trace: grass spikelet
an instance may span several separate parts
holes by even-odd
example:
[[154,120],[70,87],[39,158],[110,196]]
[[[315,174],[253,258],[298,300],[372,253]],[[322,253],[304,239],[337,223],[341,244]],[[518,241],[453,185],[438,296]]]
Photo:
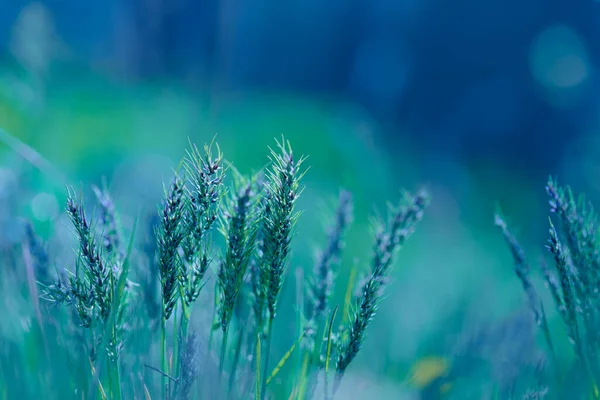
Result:
[[166,195],[164,206],[161,212],[161,218],[159,226],[156,232],[157,243],[159,276],[161,285],[163,306],[163,318],[165,321],[169,319],[177,300],[177,282],[180,261],[178,253],[178,249],[184,237],[186,232],[184,224],[184,184],[181,178],[176,175]]
[[94,185],[93,190],[100,206],[100,222],[102,238],[102,245],[107,254],[113,255],[114,252],[118,259],[123,256],[121,247],[122,245],[122,241],[118,225],[116,212],[114,203],[107,189],[101,189]]
[[[89,281],[94,301],[99,311],[100,318],[104,321],[108,318],[112,301],[111,282],[113,278],[111,268],[105,264],[105,260],[101,256],[101,251],[97,244],[96,239],[93,233],[89,222],[84,211],[82,203],[77,201],[74,192],[70,190],[68,194],[67,205],[67,214],[69,215],[79,241],[79,251],[82,263],[85,268],[84,272],[85,276]],[[85,279],[82,275],[79,279]]]
[[379,223],[376,231],[374,251],[370,274],[366,282],[362,287],[361,294],[357,301],[357,305],[352,317],[348,331],[348,338],[339,343],[337,352],[336,371],[336,378],[334,386],[334,394],[347,368],[354,359],[360,350],[366,334],[366,329],[374,316],[382,296],[382,289],[386,282],[386,278],[393,263],[395,254],[400,247],[413,232],[416,225],[422,218],[423,212],[429,201],[429,197],[426,192],[420,191],[415,196],[405,193],[398,208],[391,210],[387,224]]
[[221,327],[224,332],[227,330],[237,303],[254,247],[256,236],[256,210],[254,184],[249,180],[238,175],[236,181],[233,194],[223,224],[222,232],[226,239],[226,252],[221,262],[218,277],[221,297],[219,309]]
[[277,302],[281,289],[290,251],[290,246],[293,229],[299,215],[294,209],[295,204],[301,193],[300,180],[303,174],[300,170],[305,158],[294,159],[290,143],[283,140],[278,142],[279,153],[271,149],[271,167],[267,174],[265,185],[267,199],[262,217],[263,258],[261,267],[268,280],[266,291],[267,308],[270,320],[275,319]]
[[187,206],[185,212],[185,223],[187,234],[182,242],[183,260],[179,277],[181,286],[183,290],[183,297],[184,305],[188,307],[197,299],[203,286],[203,279],[210,264],[208,236],[218,217],[220,201],[224,194],[223,183],[225,175],[225,170],[223,166],[223,156],[218,147],[214,156],[211,145],[205,145],[202,153],[193,143],[184,164],[189,183],[186,193],[187,197]]
[[[270,205],[270,197],[268,193],[263,195],[259,198],[261,213],[260,217],[261,223],[257,232],[256,245],[256,254],[250,259],[249,269],[250,277],[249,282],[251,294],[252,309],[254,318],[254,324],[257,332],[262,332],[266,318],[266,298],[268,283],[267,269],[262,268],[265,256],[265,232],[262,228],[262,221],[270,216],[271,212]],[[260,182],[258,189],[264,187],[264,183]]]
[[230,323],[236,308],[246,275],[249,262],[254,251],[257,227],[256,196],[254,188],[256,183],[236,173],[234,187],[228,210],[222,223],[222,232],[226,241],[226,249],[224,257],[221,261],[218,276],[220,298],[218,312],[223,336],[220,366],[220,370],[222,374]]
[[563,247],[560,241],[554,224],[550,221],[549,237],[547,247],[548,249],[554,257],[555,264],[558,275],[560,284],[562,291],[562,297],[565,308],[567,320],[567,325],[573,327],[574,329],[572,340],[577,341],[579,340],[578,334],[576,334],[577,328],[576,305],[573,290],[573,271],[570,265],[568,254]]
[[334,274],[334,266],[340,262],[344,241],[344,236],[350,225],[352,218],[352,195],[346,191],[341,191],[339,198],[339,202],[335,214],[334,220],[328,231],[328,237],[326,247],[319,253],[314,267],[313,276],[309,286],[310,302],[309,306],[311,318],[318,319],[322,319],[323,315],[327,313],[329,300],[333,288]]

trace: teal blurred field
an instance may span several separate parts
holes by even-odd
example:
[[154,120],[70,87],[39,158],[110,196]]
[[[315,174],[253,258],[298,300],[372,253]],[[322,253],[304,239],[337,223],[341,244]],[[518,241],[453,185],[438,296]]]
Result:
[[[287,32],[274,7],[241,12],[235,23],[227,19],[234,10],[218,2],[225,22],[214,49],[200,55],[164,44],[141,41],[108,55],[91,35],[78,39],[62,13],[62,30],[45,24],[46,10],[40,2],[23,8],[0,55],[0,399],[216,399],[530,399],[599,398],[598,286],[600,282],[597,216],[587,202],[598,203],[597,110],[591,91],[594,46],[585,46],[587,34],[568,27],[522,28],[537,32],[526,52],[520,42],[506,45],[503,63],[463,36],[445,58],[444,23],[418,35],[379,35],[354,43],[363,32],[342,18],[316,20],[324,43],[289,49],[290,62],[274,50],[304,36]],[[417,5],[371,10],[369,26],[419,15]],[[555,175],[589,197],[582,199],[546,177]],[[276,142],[284,137],[293,149],[293,156]],[[211,164],[218,146],[224,158]],[[71,36],[71,47],[54,35]],[[152,40],[176,34],[166,29]],[[326,11],[309,8],[305,16]],[[210,157],[202,146],[212,143]]]

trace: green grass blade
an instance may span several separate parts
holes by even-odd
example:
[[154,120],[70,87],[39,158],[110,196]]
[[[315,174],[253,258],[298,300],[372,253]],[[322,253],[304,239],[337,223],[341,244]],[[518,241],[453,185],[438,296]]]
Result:
[[286,352],[282,358],[273,370],[267,380],[267,385],[271,382],[280,371],[286,363],[293,353],[293,352],[303,338],[306,332],[302,332],[298,338],[293,344],[290,349]]
[[[98,381],[98,387],[102,400],[107,400],[106,392],[105,391],[100,381]],[[92,376],[97,376],[97,372],[96,372],[95,368],[91,359],[89,359],[90,366],[91,368]]]
[[261,389],[261,379],[260,370],[261,370],[260,366],[262,365],[261,358],[261,349],[260,334],[261,333],[257,334],[256,349],[256,376],[255,395],[255,399],[260,399]]
[[350,272],[349,278],[344,297],[343,321],[345,325],[349,320],[349,314],[348,310],[352,302],[352,296],[354,288],[355,281],[357,273],[357,267],[355,263]]
[[141,374],[138,371],[138,375],[144,391],[144,398],[147,400],[152,400],[152,398],[148,389]]
[[332,314],[329,325],[328,329],[327,340],[326,361],[325,364],[325,373],[328,373],[331,355],[332,343],[331,336],[332,338],[332,333],[333,325],[339,306],[336,306]]
[[44,174],[52,178],[54,182],[63,186],[71,181],[53,164],[33,148],[23,142],[16,137],[4,130],[0,128],[0,141],[10,148],[13,152],[25,160]]

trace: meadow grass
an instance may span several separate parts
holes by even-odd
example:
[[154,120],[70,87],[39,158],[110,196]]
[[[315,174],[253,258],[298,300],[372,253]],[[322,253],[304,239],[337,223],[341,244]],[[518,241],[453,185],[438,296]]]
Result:
[[[303,190],[302,178],[307,171],[304,157],[295,155],[290,143],[282,138],[271,151],[269,165],[261,172],[246,175],[228,163],[215,142],[200,149],[193,143],[165,188],[163,200],[152,218],[137,217],[131,229],[121,227],[122,217],[106,186],[92,188],[97,205],[93,207],[73,188],[69,188],[66,209],[77,244],[72,267],[51,269],[52,249],[42,243],[29,223],[27,227],[22,257],[17,263],[27,266],[30,301],[38,309],[33,340],[47,343],[50,339],[59,343],[40,357],[47,365],[61,363],[69,368],[52,371],[40,365],[37,387],[70,398],[143,398],[186,399],[197,398],[258,399],[275,398],[270,385],[283,375],[294,384],[287,398],[334,398],[342,379],[362,347],[370,323],[383,296],[387,278],[399,250],[422,217],[429,200],[426,192],[404,193],[396,206],[390,207],[387,218],[374,220],[373,251],[365,279],[340,283],[351,295],[341,307],[330,303],[342,257],[345,234],[352,224],[352,195],[342,190],[327,233],[327,240],[315,260],[313,272],[298,289],[301,293],[297,311],[280,307],[279,301],[289,270],[293,241],[303,239],[297,235],[296,224],[302,214],[295,205]],[[279,313],[297,313],[297,338],[289,341],[289,350],[282,354],[272,354],[272,338],[278,334],[275,322]],[[207,325],[192,323],[192,308],[202,308],[210,317]],[[37,389],[10,386],[2,394],[10,399]],[[0,375],[7,380],[6,363],[2,364]],[[205,331],[190,330],[191,325],[205,327]],[[322,393],[315,391],[321,380],[324,384]],[[201,293],[214,288],[214,292],[201,297]],[[336,318],[344,312],[348,318]]]
[[[226,159],[215,142],[199,148],[192,143],[165,186],[163,199],[151,216],[122,216],[105,182],[91,188],[91,199],[85,198],[80,190],[68,185],[65,209],[74,241],[72,264],[65,266],[54,261],[58,249],[40,239],[32,223],[24,222],[22,238],[15,252],[2,252],[2,281],[13,297],[11,315],[22,315],[25,327],[15,339],[0,338],[0,398],[30,398],[42,393],[50,398],[171,399],[247,398],[338,399],[349,395],[341,387],[366,346],[370,327],[385,294],[397,254],[422,219],[430,200],[427,191],[404,192],[383,218],[373,218],[371,253],[350,267],[344,259],[345,239],[353,226],[354,202],[352,194],[343,190],[327,220],[322,243],[311,268],[296,276],[296,309],[280,299],[289,288],[293,244],[306,239],[297,229],[298,220],[313,209],[298,210],[297,199],[303,194],[306,159],[295,154],[289,142],[282,138],[271,151],[269,166],[257,172],[242,172]],[[588,200],[550,178],[546,186],[550,214],[545,257],[532,264],[506,217],[498,211],[494,218],[514,261],[513,271],[524,293],[525,310],[478,329],[464,329],[452,350],[418,359],[408,382],[421,400],[477,398],[504,399],[596,399],[600,397],[599,320],[600,251],[597,215]],[[28,147],[27,154],[42,169],[46,163]],[[283,320],[294,321],[294,328],[285,330],[275,322]],[[335,303],[333,292],[345,292],[344,301]],[[288,349],[272,347],[274,337]],[[348,280],[341,278],[343,269],[352,271]]]
[[[600,341],[599,297],[600,271],[600,245],[597,240],[598,226],[597,216],[591,203],[583,196],[577,197],[569,186],[560,186],[555,179],[550,178],[546,186],[546,190],[551,216],[548,220],[548,237],[546,247],[550,259],[549,263],[544,256],[539,263],[539,270],[542,274],[546,288],[550,293],[553,307],[561,320],[574,356],[574,362],[566,362],[557,356],[555,342],[562,332],[551,332],[543,301],[531,278],[531,270],[523,249],[500,213],[496,214],[496,224],[501,230],[514,258],[514,270],[526,294],[528,305],[536,324],[543,334],[547,356],[553,373],[541,380],[539,389],[529,388],[526,394],[530,398],[547,397],[549,386],[551,398],[599,398],[600,366],[598,356]],[[510,390],[503,395],[515,396]]]

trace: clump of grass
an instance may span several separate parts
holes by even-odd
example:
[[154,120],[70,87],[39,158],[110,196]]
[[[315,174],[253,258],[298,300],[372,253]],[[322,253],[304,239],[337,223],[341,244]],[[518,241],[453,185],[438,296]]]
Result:
[[[227,392],[227,398],[267,398],[271,394],[269,385],[286,370],[285,366],[307,335],[310,344],[305,352],[307,367],[291,379],[304,383],[294,395],[306,399],[307,374],[315,367],[328,373],[334,359],[338,383],[362,345],[367,327],[375,312],[396,253],[420,220],[429,199],[424,192],[405,196],[399,206],[391,210],[388,222],[379,221],[372,265],[349,324],[336,334],[333,328],[338,307],[333,307],[331,297],[341,263],[344,238],[352,219],[352,195],[343,191],[328,231],[326,244],[316,258],[312,276],[299,291],[307,294],[307,301],[298,303],[313,330],[305,329],[301,320],[297,328],[301,332],[274,368],[270,369],[271,343],[275,335],[274,322],[280,307],[279,301],[290,262],[296,223],[301,214],[295,207],[303,189],[304,158],[295,156],[289,142],[282,139],[271,152],[268,169],[249,177],[228,166],[217,145],[206,145],[202,151],[193,145],[165,191],[158,213],[148,221],[147,237],[141,240],[140,257],[131,259],[133,237],[126,249],[114,201],[106,188],[92,187],[98,203],[98,219],[89,219],[81,198],[69,189],[66,210],[78,239],[77,256],[73,272],[68,271],[52,285],[44,285],[44,299],[72,306],[79,326],[91,334],[78,336],[78,340],[89,345],[86,386],[77,389],[77,396],[137,397],[136,386],[147,397],[186,399],[208,394],[212,396]],[[218,381],[211,385],[208,372],[213,363],[210,347],[214,329],[210,325],[207,342],[195,326],[192,335],[188,333],[194,302],[202,302],[200,294],[211,274],[215,277],[214,317],[222,333]],[[44,265],[50,264],[47,253],[29,232],[29,252]],[[120,368],[126,367],[139,384],[130,386],[127,380],[121,380]],[[128,280],[130,267],[137,268],[136,274],[142,281],[140,286]],[[218,224],[223,237],[223,245],[211,235]],[[137,341],[141,335],[151,343],[142,350]],[[133,323],[132,310],[145,310]],[[153,331],[160,320],[160,338],[154,338]],[[108,358],[108,373],[104,376],[103,357]],[[227,177],[233,181],[229,193],[225,190]],[[221,384],[229,371],[229,386]],[[199,350],[207,347],[207,355],[200,357]],[[173,321],[173,330],[166,329],[169,321]],[[160,359],[160,367],[151,363]],[[238,335],[230,340],[232,330]],[[211,268],[213,258],[219,261]],[[123,385],[129,389],[123,396]],[[174,341],[167,341],[172,332]]]
[[[166,351],[166,325],[180,299],[182,314],[179,326],[180,347],[185,345],[192,304],[198,297],[203,286],[203,279],[211,263],[210,252],[210,232],[219,216],[219,203],[223,193],[224,168],[222,155],[217,145],[217,154],[213,156],[212,147],[207,145],[202,152],[193,144],[184,162],[185,180],[176,174],[170,188],[166,194],[164,206],[161,212],[160,224],[156,234],[159,272],[162,292],[163,315],[161,327],[162,349],[161,365],[164,373],[168,371]],[[166,398],[171,390],[165,385],[167,379],[163,378],[163,391]],[[172,368],[176,372],[180,369],[176,357]]]
[[[600,306],[600,297],[598,289],[600,282],[600,245],[597,240],[599,226],[597,216],[591,204],[582,195],[577,199],[569,187],[560,186],[555,179],[549,179],[546,190],[549,199],[550,211],[555,217],[549,219],[549,235],[546,247],[553,259],[554,271],[543,261],[542,272],[556,309],[564,324],[576,358],[576,367],[583,371],[589,383],[591,398],[599,398],[600,367],[598,356],[600,341],[600,317],[597,311]],[[539,326],[542,328],[557,369],[560,369],[553,349],[550,332],[542,304],[529,278],[522,251],[508,230],[503,220],[497,217],[497,223],[503,231],[515,259],[515,271],[522,283]]]
[[338,204],[334,214],[333,220],[328,228],[326,245],[317,255],[313,269],[313,274],[307,286],[307,297],[305,315],[307,322],[305,330],[305,350],[299,386],[299,397],[303,399],[307,384],[311,389],[315,386],[304,381],[315,366],[322,367],[321,352],[322,343],[319,336],[324,331],[326,319],[330,310],[330,299],[333,289],[336,273],[335,268],[340,266],[344,242],[344,237],[351,223],[353,206],[351,193],[343,190],[339,196]]
[[[98,341],[92,339],[91,359],[95,359],[96,350],[94,346],[100,343],[101,354],[109,357],[109,395],[121,399],[121,388],[119,356],[125,331],[125,320],[128,294],[126,289],[128,271],[126,261],[107,257],[103,247],[99,245],[92,225],[85,212],[83,203],[73,190],[69,190],[66,211],[70,218],[78,241],[78,254],[75,273],[68,272],[68,281],[58,280],[55,284],[44,286],[43,296],[46,300],[60,304],[67,304],[73,306],[79,317],[81,326],[91,330],[92,338],[98,337]],[[100,202],[105,218],[115,218],[114,208],[107,210],[106,203]]]
[[561,293],[554,293],[557,308],[565,310],[561,314],[566,325],[577,357],[583,368],[589,373],[593,388],[597,393],[600,380],[600,372],[598,356],[598,347],[600,343],[600,335],[598,331],[600,320],[596,311],[600,305],[598,294],[598,287],[600,283],[600,248],[596,239],[598,228],[597,217],[592,206],[582,196],[577,200],[569,187],[561,187],[551,178],[546,186],[551,212],[557,215],[567,246],[562,243],[557,230],[551,220],[547,247],[553,256],[561,287]]

